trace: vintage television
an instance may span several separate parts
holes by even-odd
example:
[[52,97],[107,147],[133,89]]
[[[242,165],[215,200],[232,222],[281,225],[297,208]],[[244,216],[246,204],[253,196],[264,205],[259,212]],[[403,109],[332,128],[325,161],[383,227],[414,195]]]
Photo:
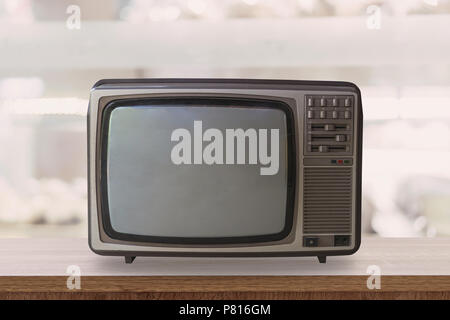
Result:
[[91,90],[88,117],[89,223],[89,246],[97,254],[123,256],[128,264],[137,256],[233,256],[244,257],[267,256],[316,256],[324,263],[327,256],[352,254],[360,247],[361,223],[362,106],[360,91],[356,85],[347,82],[235,79],[115,79],[98,81]]

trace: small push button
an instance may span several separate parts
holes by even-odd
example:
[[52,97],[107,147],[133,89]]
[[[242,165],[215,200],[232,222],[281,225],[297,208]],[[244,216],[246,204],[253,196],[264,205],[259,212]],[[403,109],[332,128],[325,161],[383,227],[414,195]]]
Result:
[[332,101],[332,105],[333,107],[337,107],[338,105],[338,99],[337,98],[333,98]]
[[346,140],[346,136],[341,134],[337,134],[339,135],[336,135],[336,142],[345,142]]
[[321,145],[322,146],[319,146],[318,150],[320,151],[318,152],[324,153],[328,152],[328,146],[325,146]]
[[334,246],[349,246],[350,244],[350,236],[346,235],[335,235],[334,240]]
[[335,109],[333,112],[332,110],[332,117],[333,119],[337,119],[338,117],[338,113]]
[[322,119],[326,118],[326,111],[322,110],[321,112],[320,110],[320,118]]
[[319,241],[318,237],[304,237],[304,246],[307,247],[318,247]]
[[347,111],[344,112],[344,118],[346,119],[350,119],[351,117],[351,112],[347,110]]
[[351,99],[350,98],[346,98],[344,102],[345,107],[349,107],[351,104]]
[[313,119],[314,115],[314,112],[312,110],[308,110],[307,115],[308,119]]

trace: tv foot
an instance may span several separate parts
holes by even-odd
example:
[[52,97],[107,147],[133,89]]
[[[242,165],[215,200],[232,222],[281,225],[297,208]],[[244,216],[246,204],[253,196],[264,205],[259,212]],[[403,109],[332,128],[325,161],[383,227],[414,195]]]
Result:
[[125,256],[125,262],[126,264],[130,264],[133,263],[134,259],[135,261],[136,256]]
[[320,263],[326,263],[326,256],[318,256],[318,259]]

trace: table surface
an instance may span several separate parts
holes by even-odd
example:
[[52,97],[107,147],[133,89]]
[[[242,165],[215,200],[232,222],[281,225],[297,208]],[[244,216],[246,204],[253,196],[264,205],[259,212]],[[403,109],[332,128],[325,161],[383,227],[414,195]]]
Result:
[[368,275],[367,268],[372,265],[379,266],[382,275],[450,275],[450,238],[385,238],[369,237],[363,238],[360,250],[352,256],[329,256],[326,264],[319,264],[316,257],[260,258],[197,258],[175,257],[137,257],[133,264],[125,264],[123,257],[107,257],[97,255],[90,251],[86,239],[72,239],[68,238],[52,239],[0,239],[0,276],[66,276],[67,268],[72,265],[79,266],[82,276],[177,276],[260,275],[292,275],[296,276],[319,275]]
[[[99,256],[91,252],[85,239],[37,239],[0,239],[0,299],[450,299],[450,238],[396,239],[364,238],[360,250],[352,256],[330,257],[326,264],[319,264],[315,257],[284,258],[196,258],[138,257],[132,265],[125,264],[123,257],[109,257]],[[381,273],[380,289],[368,288],[368,266],[377,265]],[[72,265],[79,266],[81,274],[79,289],[68,288],[67,283],[72,281],[66,269]]]

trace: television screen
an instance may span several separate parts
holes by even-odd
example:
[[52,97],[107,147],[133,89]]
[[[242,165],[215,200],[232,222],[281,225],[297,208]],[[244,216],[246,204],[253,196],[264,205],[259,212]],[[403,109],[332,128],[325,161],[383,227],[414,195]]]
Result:
[[103,123],[106,127],[102,150],[104,180],[102,190],[107,208],[103,217],[106,228],[118,238],[126,240],[143,240],[163,242],[180,241],[204,243],[211,243],[242,238],[265,240],[279,239],[288,233],[291,227],[289,201],[288,167],[291,129],[286,111],[271,103],[223,103],[207,102],[185,103],[181,101],[163,102],[147,102],[140,100],[135,102],[125,101],[105,108]]

